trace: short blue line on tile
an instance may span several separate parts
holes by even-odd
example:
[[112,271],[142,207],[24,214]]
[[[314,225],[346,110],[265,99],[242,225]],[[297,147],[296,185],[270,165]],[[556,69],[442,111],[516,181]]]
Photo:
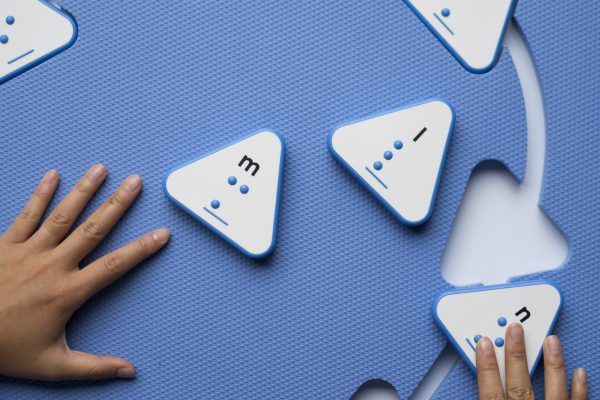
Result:
[[373,172],[367,167],[364,168],[386,189],[389,187]]
[[450,32],[450,34],[454,35],[454,32],[449,28],[447,24],[443,22],[443,20],[436,14],[438,13],[434,13],[435,18]]
[[203,209],[217,219],[225,225],[228,226],[228,223],[213,212],[205,207],[203,207]]
[[8,62],[9,65],[25,57],[34,52],[34,50],[33,49],[9,61]]
[[473,350],[475,352],[476,352],[476,348],[475,347],[471,342],[468,337],[467,339],[466,337],[466,340],[469,345]]

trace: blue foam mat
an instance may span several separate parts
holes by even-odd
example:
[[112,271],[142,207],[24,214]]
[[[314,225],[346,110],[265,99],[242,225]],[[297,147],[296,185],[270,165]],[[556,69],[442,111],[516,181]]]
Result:
[[[590,398],[597,398],[600,372],[600,360],[594,343],[600,324],[595,316],[600,306],[600,299],[596,294],[600,285],[598,262],[600,258],[600,215],[597,204],[600,193],[599,161],[600,137],[597,133],[598,93],[600,82],[598,71],[600,56],[600,26],[597,22],[600,14],[596,6],[591,3],[574,5],[556,1],[543,5],[536,2],[524,1],[517,7],[516,18],[528,41],[538,67],[545,101],[547,121],[547,148],[542,207],[566,235],[570,246],[569,258],[561,269],[541,275],[559,284],[565,295],[565,303],[554,332],[561,337],[569,378],[576,367],[587,367],[590,380]],[[438,394],[439,399],[476,398],[476,382],[468,377],[467,368],[461,364],[452,373]],[[534,379],[534,388],[538,397],[543,397],[543,365],[540,365]]]
[[[75,349],[127,357],[138,367],[138,378],[132,382],[76,383],[43,383],[0,378],[0,397],[11,399],[229,398],[234,399],[347,399],[366,379],[388,379],[405,399],[423,377],[447,341],[431,319],[430,307],[434,294],[449,287],[440,276],[439,261],[471,170],[481,159],[501,159],[519,179],[524,172],[526,131],[521,90],[509,55],[506,51],[493,72],[482,76],[467,73],[402,2],[388,0],[372,5],[359,1],[284,2],[264,1],[230,2],[88,2],[71,0],[62,2],[79,23],[79,37],[72,49],[1,86],[2,122],[1,229],[16,215],[40,176],[49,168],[58,168],[64,177],[58,195],[60,199],[92,162],[106,162],[111,176],[84,215],[100,204],[129,172],[141,173],[145,183],[143,195],[115,231],[91,258],[114,248],[155,227],[166,225],[174,229],[171,244],[160,254],[105,291],[76,313],[67,333]],[[457,111],[456,126],[432,219],[419,229],[405,228],[332,158],[327,149],[327,132],[340,122],[388,110],[437,95],[451,100]],[[286,138],[287,149],[278,243],[273,255],[263,262],[250,260],[170,203],[161,192],[161,178],[173,166],[266,125],[279,130]]]

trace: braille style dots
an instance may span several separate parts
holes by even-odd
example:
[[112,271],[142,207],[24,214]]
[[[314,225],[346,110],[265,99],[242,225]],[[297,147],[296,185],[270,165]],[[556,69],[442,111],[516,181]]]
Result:
[[[392,151],[388,150],[386,150],[383,154],[383,156],[384,160],[388,161],[392,159],[394,155]],[[394,149],[399,150],[403,148],[403,142],[400,140],[396,140],[393,144]],[[384,164],[380,161],[375,161],[373,164],[373,168],[378,171],[382,169]]]
[[482,335],[477,334],[474,338],[474,342],[476,343],[480,340],[482,339]]
[[214,209],[218,209],[220,206],[220,202],[217,200],[212,200],[211,203],[211,207]]
[[[9,42],[9,38],[6,34],[2,34],[1,36],[0,34],[0,43],[2,44],[6,44]],[[15,22],[15,18],[12,16],[7,16],[5,19],[6,24],[9,25],[13,25]]]
[[442,16],[445,17],[449,17],[450,15],[451,14],[449,9],[447,8],[443,8],[441,11]]
[[502,327],[506,326],[507,322],[506,318],[502,317],[500,317],[497,322],[498,322],[498,325]]
[[495,345],[498,347],[503,347],[504,345],[504,339],[503,339],[499,337],[495,339]]
[[[237,178],[235,176],[231,176],[227,179],[227,183],[231,186],[236,186],[238,182]],[[249,186],[245,184],[244,184],[240,186],[239,190],[241,194],[247,194],[249,191]]]

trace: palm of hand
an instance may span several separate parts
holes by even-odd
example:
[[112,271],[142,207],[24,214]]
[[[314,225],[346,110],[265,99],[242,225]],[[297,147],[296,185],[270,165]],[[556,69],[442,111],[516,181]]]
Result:
[[0,326],[0,375],[49,380],[76,379],[98,379],[114,377],[130,378],[135,376],[135,369],[127,360],[111,356],[98,356],[71,350],[66,340],[65,327],[72,314],[90,297],[166,244],[170,232],[162,228],[138,239],[132,243],[97,260],[80,270],[78,263],[94,249],[131,205],[141,190],[141,180],[136,176],[130,176],[112,196],[85,222],[68,235],[75,220],[106,177],[107,171],[101,164],[92,167],[38,229],[38,224],[58,184],[58,175],[54,170],[47,173],[20,215],[0,239],[0,320],[4,322]]

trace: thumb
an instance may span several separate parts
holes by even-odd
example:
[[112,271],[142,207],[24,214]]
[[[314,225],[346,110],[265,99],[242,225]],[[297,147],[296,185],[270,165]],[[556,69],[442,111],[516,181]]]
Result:
[[62,361],[61,366],[56,370],[60,371],[58,379],[63,380],[97,380],[115,378],[120,378],[131,379],[135,377],[136,373],[134,366],[129,362],[121,358],[112,356],[100,356],[87,353],[69,350]]

